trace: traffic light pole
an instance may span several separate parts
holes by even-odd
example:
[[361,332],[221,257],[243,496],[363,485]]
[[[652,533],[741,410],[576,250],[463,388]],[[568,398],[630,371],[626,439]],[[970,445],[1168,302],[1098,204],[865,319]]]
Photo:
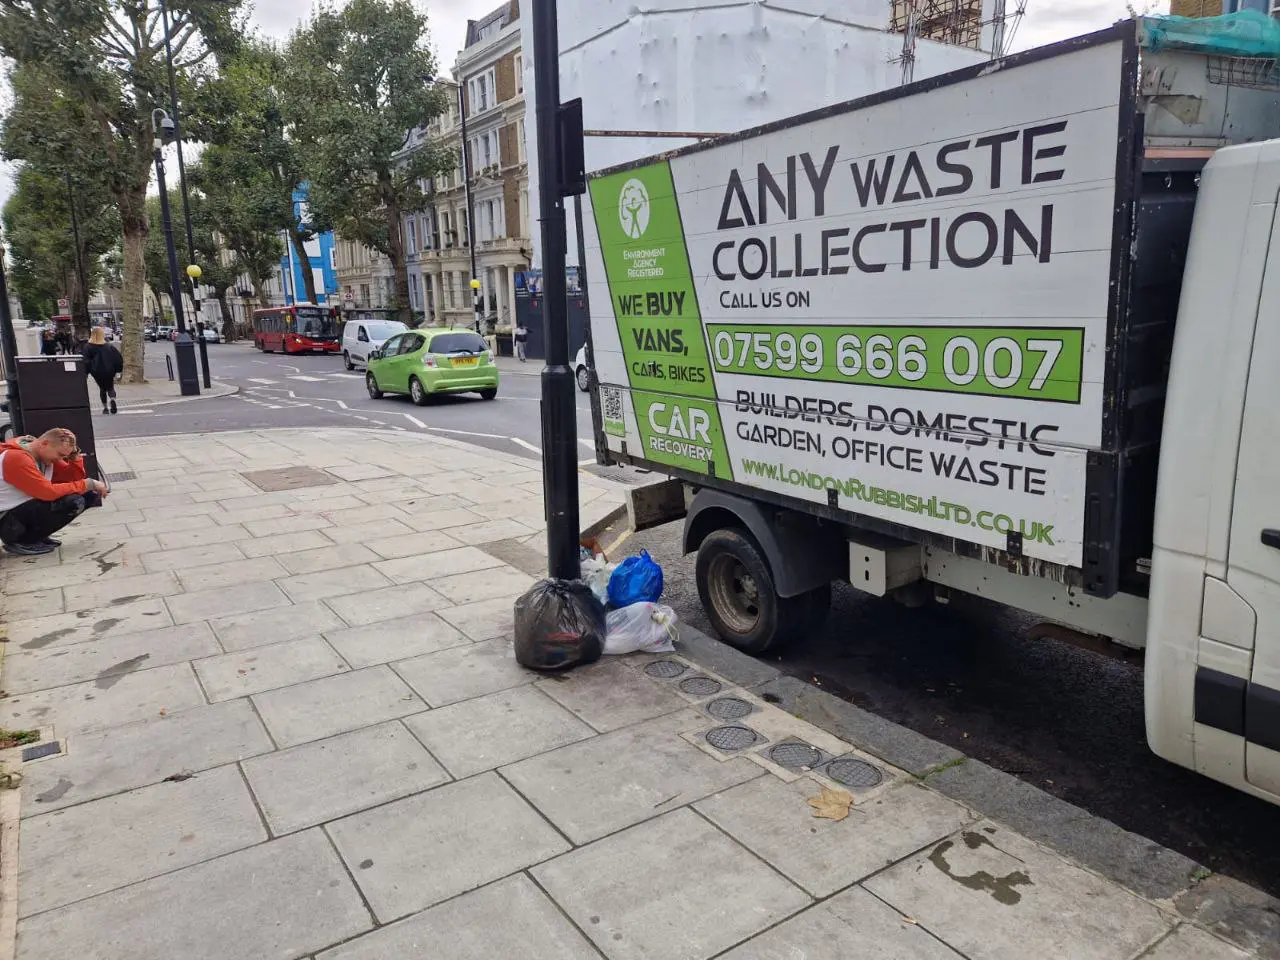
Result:
[[566,260],[567,234],[564,206],[560,130],[559,52],[556,0],[532,0],[540,221],[543,270],[543,316],[546,363],[541,375],[541,401],[544,492],[548,530],[548,573],[554,579],[580,578],[578,477],[575,378],[569,367],[569,336],[567,315]]

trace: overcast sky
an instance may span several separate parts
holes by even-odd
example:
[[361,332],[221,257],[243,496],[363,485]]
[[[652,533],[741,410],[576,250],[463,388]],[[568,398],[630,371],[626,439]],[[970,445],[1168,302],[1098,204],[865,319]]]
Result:
[[[1105,26],[1126,15],[1126,0],[1028,0],[1026,13],[1014,34],[1013,49],[1024,49],[1081,34]],[[428,11],[433,44],[441,73],[446,72],[452,65],[464,39],[468,19],[478,19],[498,6],[499,0],[415,0]],[[256,0],[252,22],[263,35],[284,41],[298,24],[308,18],[312,9],[311,0]],[[6,200],[11,190],[12,171],[7,164],[0,164],[0,206]],[[1168,0],[1139,0],[1133,5],[1140,10],[1167,11]],[[1009,10],[1015,9],[1017,0],[1006,0]]]

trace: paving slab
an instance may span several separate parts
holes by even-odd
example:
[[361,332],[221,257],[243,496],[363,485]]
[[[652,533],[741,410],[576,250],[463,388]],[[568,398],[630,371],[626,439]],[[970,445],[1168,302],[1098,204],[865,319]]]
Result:
[[560,748],[501,769],[503,775],[575,844],[587,843],[628,826],[762,775],[761,767],[742,757],[719,761],[678,737],[680,732],[704,722],[695,712],[685,711]]
[[434,611],[449,605],[449,601],[434,589],[422,583],[415,583],[367,590],[355,595],[334,597],[326,601],[330,608],[352,627]]
[[432,613],[421,613],[410,617],[381,621],[363,626],[325,631],[325,637],[350,665],[356,668],[402,660],[453,647],[472,643],[471,639]]
[[345,626],[342,620],[320,600],[214,619],[208,622],[227,652],[262,646],[273,643],[316,636],[330,630],[340,629]]
[[[356,543],[365,544],[373,531],[368,525],[357,525],[342,527],[332,527],[325,529],[324,536],[331,542],[341,544]],[[412,533],[412,528],[396,519],[386,519],[376,522],[376,532],[383,536],[406,535]]]
[[451,549],[462,546],[462,542],[452,537],[442,530],[415,532],[393,536],[383,536],[366,541],[365,545],[383,559],[395,559],[443,550]]
[[455,778],[459,779],[530,757],[595,735],[595,731],[532,686],[527,685],[432,710],[409,718],[404,722]]
[[244,761],[243,769],[274,835],[281,835],[325,822],[437,786],[451,779],[444,769],[397,720]]
[[4,688],[10,696],[90,680],[110,685],[113,678],[141,669],[177,663],[218,653],[221,649],[207,623],[199,622],[184,625],[29,651],[18,650],[4,658]]
[[316,637],[267,645],[215,656],[195,661],[193,666],[211,703],[245,696],[349,671],[350,667],[322,638]]
[[687,807],[624,831],[534,868],[531,874],[610,960],[677,957],[692,960],[711,957],[809,905],[808,896]]
[[0,599],[0,609],[6,622],[48,616],[66,612],[62,587],[17,594],[7,595]]
[[327,570],[281,579],[277,584],[295,602],[335,598],[351,594],[367,594],[389,585],[391,581],[379,573],[370,565]]
[[23,593],[77,585],[109,579],[133,576],[146,572],[137,562],[110,566],[105,571],[100,563],[90,559],[59,563],[55,554],[20,560],[6,556],[2,565],[5,572],[4,587],[6,596],[14,596]]
[[[312,830],[260,845],[21,921],[18,929],[17,960],[226,960],[245,957],[254,960],[292,960],[368,930],[373,923],[348,875],[320,830]],[[264,917],[264,905],[287,903],[291,907]]]
[[258,694],[252,698],[277,745],[285,747],[320,739],[416,713],[426,709],[427,705],[394,673],[385,665],[368,668]]
[[293,533],[286,533],[264,538],[237,541],[236,546],[246,557],[253,557],[273,555],[278,556],[287,553],[332,546],[334,541],[318,530],[301,530]]
[[180,623],[231,616],[289,605],[290,600],[274,583],[268,581],[194,592],[171,598],[168,603],[175,623]]
[[306,530],[320,530],[333,526],[329,518],[317,515],[296,515],[287,517],[249,521],[242,525],[250,537],[265,538],[291,534]]
[[816,898],[826,897],[970,824],[974,818],[966,808],[913,783],[901,783],[854,806],[845,820],[839,822],[815,818],[806,798],[818,795],[822,786],[808,777],[789,783],[768,775],[699,801],[694,808]]
[[527,876],[516,874],[380,929],[317,956],[316,960],[385,960],[389,958],[446,957],[450,960],[505,960],[509,958],[528,958],[532,960],[598,960],[599,955]]
[[1217,874],[1202,879],[1174,899],[1174,905],[1178,913],[1237,946],[1256,953],[1263,960],[1280,960],[1280,900],[1232,878]]
[[249,538],[251,534],[239,524],[213,524],[211,518],[205,518],[209,525],[199,529],[174,532],[160,532],[156,534],[161,549],[172,550],[211,544],[238,541]]
[[1148,953],[1143,954],[1142,960],[1249,960],[1249,954],[1197,928],[1187,924],[1182,924]]
[[440,530],[448,531],[452,528],[480,522],[486,520],[483,516],[461,507],[450,507],[444,509],[432,510],[423,512],[412,508],[402,511],[401,522],[414,530],[421,532]]
[[467,573],[433,579],[430,586],[448,599],[451,605],[459,605],[487,599],[504,598],[509,600],[522,594],[535,582],[533,578],[509,566],[503,565],[485,571],[483,578]]
[[326,828],[380,922],[397,919],[550,858],[569,849],[569,845],[495,773],[485,773],[337,821]]
[[191,547],[175,550],[156,551],[142,554],[139,560],[147,572],[157,572],[169,570],[181,570],[199,565],[241,562],[246,558],[234,543],[220,543],[205,546]]
[[473,640],[482,640],[513,636],[514,628],[514,602],[509,598],[497,598],[479,602],[443,608],[437,611],[439,616],[459,629]]
[[380,560],[380,556],[358,542],[349,544],[339,544],[307,550],[286,553],[279,556],[279,562],[290,574],[301,575],[352,566],[352,567]]
[[521,667],[516,661],[510,640],[501,638],[448,649],[395,663],[393,668],[434,708],[534,682],[538,675]]
[[412,555],[396,559],[383,560],[374,564],[375,569],[395,583],[407,583],[432,580],[444,577],[505,566],[502,561],[475,547],[466,546]]
[[8,624],[9,645],[15,649],[32,650],[172,626],[174,622],[161,598],[149,598],[115,606],[103,611],[83,611],[23,620],[13,619]]
[[916,924],[906,922],[900,914],[861,888],[855,887],[802,912],[723,955],[723,960],[847,960],[864,957],[868,960],[965,960],[960,955]]
[[176,575],[187,591],[200,591],[285,577],[289,573],[274,557],[262,557],[221,563],[213,562],[178,570]]
[[606,658],[595,664],[552,676],[538,682],[538,688],[597,730],[607,732],[645,720],[684,709],[688,703],[668,686],[658,683],[614,658]]
[[21,833],[20,916],[29,916],[247,847],[268,838],[242,776],[234,764],[197,774],[187,781],[155,785],[27,819]]
[[0,722],[11,729],[53,727],[58,736],[67,736],[184,710],[207,703],[189,665],[182,663],[128,673],[119,673],[107,678],[28,693],[0,701]]
[[1076,866],[1009,831],[986,822],[954,836],[864,882],[865,888],[904,914],[911,917],[971,960],[1079,960],[1128,960],[1172,926],[1158,909],[1122,888]]
[[241,700],[195,708],[70,738],[67,755],[24,767],[23,816],[28,817],[158,782],[171,775],[204,770],[270,751],[273,745],[248,700]]

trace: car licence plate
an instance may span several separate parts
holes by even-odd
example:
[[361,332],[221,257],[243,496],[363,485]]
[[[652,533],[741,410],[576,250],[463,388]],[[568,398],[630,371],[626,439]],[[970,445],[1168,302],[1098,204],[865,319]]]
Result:
[[452,360],[452,365],[455,367],[471,367],[478,366],[479,362],[479,357],[459,357]]

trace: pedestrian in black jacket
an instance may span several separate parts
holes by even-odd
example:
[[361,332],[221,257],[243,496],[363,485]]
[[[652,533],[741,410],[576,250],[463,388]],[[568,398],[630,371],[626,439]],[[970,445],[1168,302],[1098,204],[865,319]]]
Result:
[[96,326],[91,332],[89,341],[84,350],[84,355],[87,375],[92,377],[98,386],[104,414],[117,414],[115,382],[115,377],[124,371],[123,356],[111,345],[106,343],[104,329]]

